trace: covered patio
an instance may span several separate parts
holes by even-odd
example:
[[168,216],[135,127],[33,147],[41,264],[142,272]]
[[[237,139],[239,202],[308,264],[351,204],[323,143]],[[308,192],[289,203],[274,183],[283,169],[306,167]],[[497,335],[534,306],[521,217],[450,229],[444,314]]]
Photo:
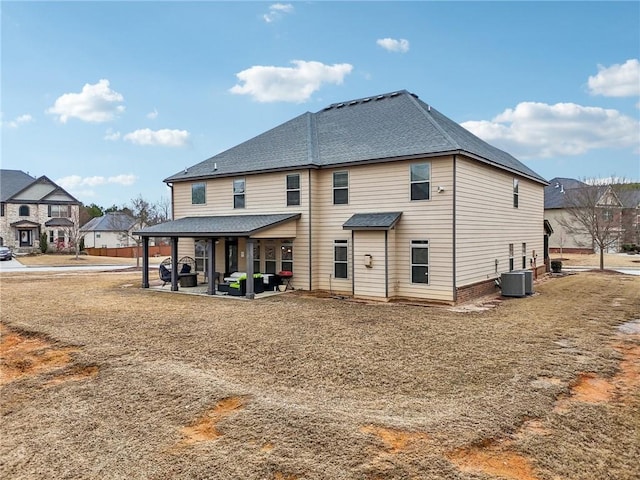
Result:
[[[285,214],[270,214],[215,216],[187,217],[142,229],[133,233],[142,238],[142,288],[149,288],[149,239],[157,237],[170,237],[171,251],[171,260],[170,277],[171,291],[179,291],[179,240],[184,237],[206,243],[206,262],[204,270],[208,275],[206,294],[211,295],[216,295],[215,279],[216,265],[216,244],[219,239],[232,240],[244,239],[245,248],[244,255],[246,266],[246,279],[252,279],[254,275],[254,248],[256,237],[267,238],[271,231],[275,237],[295,238],[296,232],[296,222],[300,217],[300,213]],[[255,298],[255,289],[252,281],[247,281],[245,297],[249,299]]]

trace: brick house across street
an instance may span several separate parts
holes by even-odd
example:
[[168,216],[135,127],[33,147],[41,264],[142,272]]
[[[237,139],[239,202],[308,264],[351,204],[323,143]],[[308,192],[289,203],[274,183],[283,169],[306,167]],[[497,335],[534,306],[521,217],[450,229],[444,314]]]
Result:
[[42,231],[47,233],[48,248],[69,248],[68,230],[79,218],[79,210],[80,202],[59,186],[45,176],[35,178],[22,171],[0,169],[0,244],[10,247],[17,253],[29,253],[40,250],[40,238]]

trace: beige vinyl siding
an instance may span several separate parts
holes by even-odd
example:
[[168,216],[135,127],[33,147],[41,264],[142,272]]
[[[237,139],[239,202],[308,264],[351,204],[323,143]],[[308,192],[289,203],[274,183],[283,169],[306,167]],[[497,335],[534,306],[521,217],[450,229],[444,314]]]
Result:
[[[509,244],[514,244],[514,269],[521,269],[521,244],[527,243],[527,266],[534,250],[536,252],[538,265],[543,264],[543,218],[544,186],[538,183],[466,158],[458,156],[456,166],[456,244],[457,250],[456,260],[457,288],[496,277],[501,273],[509,270]],[[514,177],[519,179],[519,208],[513,207],[513,181]],[[495,265],[496,259],[498,263],[497,275]]]
[[[389,292],[398,296],[438,299],[448,301],[452,300],[453,282],[451,265],[453,224],[452,219],[453,164],[451,156],[426,160],[392,162],[323,170],[316,172],[316,190],[312,203],[314,211],[314,255],[319,259],[314,271],[315,288],[329,290],[329,277],[333,272],[333,243],[335,239],[350,238],[341,227],[354,213],[366,213],[399,211],[404,213],[396,227],[394,255],[395,271],[390,279]],[[431,245],[430,285],[416,285],[411,283],[410,268],[410,241],[428,239]],[[409,164],[431,162],[431,199],[422,201],[411,201]],[[349,205],[333,205],[332,172],[349,170]],[[352,289],[351,271],[348,279],[331,279],[333,290],[349,294]],[[445,187],[444,193],[437,193],[437,186]]]
[[[307,170],[300,170],[239,176],[205,180],[206,186],[206,199],[204,204],[191,205],[191,182],[176,182],[173,187],[174,195],[174,219],[190,216],[210,216],[290,213],[301,213],[301,218],[290,224],[284,224],[264,232],[260,232],[255,238],[269,238],[288,239],[294,233],[294,277],[291,284],[297,289],[309,289],[309,259],[308,255],[309,243],[309,218],[308,213],[309,191],[309,176]],[[286,206],[286,174],[300,173],[300,206]],[[233,180],[237,178],[245,178],[245,208],[233,209]],[[188,246],[189,239],[184,238],[179,241],[179,255],[195,255],[193,242]],[[222,238],[216,248],[216,260],[219,271],[224,270],[224,243]],[[246,268],[246,243],[240,238],[238,249],[239,251],[238,268]],[[280,267],[280,261],[278,261],[278,271]],[[264,252],[261,260],[264,262]]]
[[570,225],[575,223],[575,219],[570,216],[565,209],[545,210],[544,217],[550,224],[553,229],[553,233],[549,238],[549,248],[558,248],[569,249],[580,248],[593,249],[593,244],[591,237],[583,233],[570,233],[561,222],[566,222]]
[[[354,245],[354,294],[359,297],[370,297],[385,298],[385,250],[384,231],[356,231],[354,237],[355,238]],[[370,267],[365,266],[364,261],[366,255],[371,255],[372,261]]]

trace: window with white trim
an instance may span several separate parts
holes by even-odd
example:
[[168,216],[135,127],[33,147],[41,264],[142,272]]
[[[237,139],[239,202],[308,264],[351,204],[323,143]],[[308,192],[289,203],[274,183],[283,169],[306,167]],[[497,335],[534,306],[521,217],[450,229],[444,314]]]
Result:
[[67,218],[71,217],[71,205],[49,205],[48,212],[48,217],[61,218]]
[[192,194],[192,205],[201,204],[206,204],[206,184],[203,182],[199,182],[191,184]]
[[257,240],[254,244],[253,249],[253,253],[254,273],[258,273],[261,272],[260,256],[261,250],[261,244],[259,240]]
[[348,278],[348,240],[334,240],[334,278],[339,278],[344,279]]
[[276,250],[275,241],[270,240],[265,243],[265,273],[270,274],[275,274],[277,269],[276,266],[277,259],[276,256]]
[[413,240],[411,243],[411,282],[416,283],[429,284],[429,240]]
[[515,178],[513,180],[513,204],[514,208],[518,208],[519,204],[519,180]]
[[347,171],[342,171],[338,172],[333,172],[333,205],[342,204],[348,204],[349,198],[349,177]]
[[410,164],[410,180],[411,200],[429,200],[430,196],[430,163]]
[[513,271],[514,269],[514,245],[515,244],[511,243],[509,245],[509,271]]
[[290,174],[286,176],[286,186],[287,206],[300,206],[300,174]]
[[233,193],[234,209],[245,208],[245,179],[243,178],[233,180]]
[[283,241],[281,245],[281,271],[288,271],[293,272],[293,245],[291,241]]
[[522,269],[526,269],[527,267],[527,256],[526,243],[522,243]]

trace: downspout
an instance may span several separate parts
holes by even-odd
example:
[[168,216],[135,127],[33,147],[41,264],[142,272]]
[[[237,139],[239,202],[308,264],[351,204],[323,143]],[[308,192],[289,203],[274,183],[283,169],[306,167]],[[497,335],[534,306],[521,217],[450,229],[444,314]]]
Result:
[[389,297],[388,273],[388,230],[384,230],[385,248],[385,298]]
[[308,169],[308,239],[308,259],[309,291],[313,290],[312,289],[312,276],[313,272],[312,263],[312,198],[312,190],[311,185],[312,181],[311,176],[311,169]]
[[175,205],[174,198],[174,192],[173,183],[169,183],[167,184],[170,189],[171,193],[171,218],[168,220],[172,220],[175,218],[174,205]]
[[453,296],[453,301],[457,303],[457,270],[456,266],[457,262],[456,251],[457,247],[456,240],[456,225],[457,221],[456,212],[456,196],[457,186],[456,181],[457,159],[457,155],[453,154],[453,189],[452,226],[452,254]]
[[355,230],[352,230],[351,233],[352,256],[351,268],[352,274],[352,296],[355,296],[355,239]]

